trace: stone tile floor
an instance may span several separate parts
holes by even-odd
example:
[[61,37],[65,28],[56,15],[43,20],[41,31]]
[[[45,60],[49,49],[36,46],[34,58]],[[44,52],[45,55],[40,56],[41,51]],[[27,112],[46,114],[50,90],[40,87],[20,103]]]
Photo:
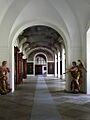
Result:
[[16,91],[14,93],[10,93],[6,95],[1,95],[0,98],[0,120],[30,120],[31,113],[32,109],[34,96],[35,92],[36,84],[36,80],[35,78],[32,80],[33,79],[29,80],[31,78],[27,79],[28,80],[24,81],[24,83],[18,86],[17,87]]
[[[52,83],[54,79],[49,79],[51,78],[47,79],[46,78],[46,82],[48,86],[48,88],[53,98],[53,101],[54,99],[56,105],[59,112],[62,117],[62,120],[90,120],[90,95],[82,94],[78,93],[80,94],[78,94],[69,93],[65,92],[64,88],[63,91],[61,86],[61,90],[59,90],[60,88],[59,89],[55,91],[55,90],[52,86],[48,84],[49,83],[47,82]],[[64,85],[65,81],[62,81],[63,88],[65,87]],[[62,83],[59,83],[60,81],[57,83],[60,84]]]
[[[90,120],[90,95],[81,94],[77,94],[67,93],[64,91],[65,87],[65,81],[57,79],[52,78],[46,78],[45,76],[46,85],[47,83],[48,88],[53,100],[54,100],[56,106],[59,113],[62,118],[62,120]],[[32,108],[34,104],[34,98],[36,90],[37,78],[38,77],[28,77],[28,79],[24,81],[24,83],[18,86],[17,87],[16,91],[14,93],[10,93],[6,95],[0,95],[0,120],[31,120]],[[44,83],[41,80],[40,85],[44,86],[43,85]],[[43,90],[43,88],[42,86],[40,90]],[[48,117],[47,120],[49,120]]]

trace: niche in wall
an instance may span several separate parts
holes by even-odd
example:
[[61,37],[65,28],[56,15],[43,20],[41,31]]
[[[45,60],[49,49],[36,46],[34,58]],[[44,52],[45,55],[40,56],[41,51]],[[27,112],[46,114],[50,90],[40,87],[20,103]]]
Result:
[[54,62],[49,62],[48,65],[48,74],[54,74]]
[[27,63],[27,74],[33,74],[33,63]]

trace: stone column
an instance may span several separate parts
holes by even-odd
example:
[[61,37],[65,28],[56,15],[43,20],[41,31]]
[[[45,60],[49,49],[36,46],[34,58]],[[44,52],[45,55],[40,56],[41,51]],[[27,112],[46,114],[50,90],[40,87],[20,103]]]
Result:
[[58,78],[60,78],[60,50],[58,53]]
[[65,73],[65,50],[63,47],[62,49],[62,79],[65,79],[65,74],[64,75],[63,73]]
[[55,53],[55,77],[57,77],[57,55]]

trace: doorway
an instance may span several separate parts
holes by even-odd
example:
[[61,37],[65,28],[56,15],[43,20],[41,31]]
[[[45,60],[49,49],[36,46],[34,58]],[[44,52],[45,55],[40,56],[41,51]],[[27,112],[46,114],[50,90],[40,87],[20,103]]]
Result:
[[42,75],[42,65],[35,65],[35,75]]
[[35,56],[35,75],[41,75],[45,73],[46,73],[47,67],[47,63],[46,56],[42,53],[37,53]]

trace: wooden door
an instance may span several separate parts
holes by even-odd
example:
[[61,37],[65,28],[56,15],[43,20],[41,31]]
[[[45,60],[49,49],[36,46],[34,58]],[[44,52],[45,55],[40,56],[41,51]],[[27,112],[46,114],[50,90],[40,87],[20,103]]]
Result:
[[35,74],[37,75],[41,75],[42,73],[42,65],[35,65]]
[[29,75],[33,74],[33,62],[31,63],[27,63],[27,74],[29,74]]
[[22,53],[18,53],[18,84],[22,83],[23,81],[23,59],[22,58],[23,54]]
[[26,79],[27,77],[27,59],[23,59],[23,78]]
[[18,56],[19,48],[18,47],[14,47],[14,56],[15,60],[14,61],[14,69],[15,67],[14,72],[15,70],[14,75],[14,79],[15,83],[14,81],[15,85],[15,88],[18,83]]

